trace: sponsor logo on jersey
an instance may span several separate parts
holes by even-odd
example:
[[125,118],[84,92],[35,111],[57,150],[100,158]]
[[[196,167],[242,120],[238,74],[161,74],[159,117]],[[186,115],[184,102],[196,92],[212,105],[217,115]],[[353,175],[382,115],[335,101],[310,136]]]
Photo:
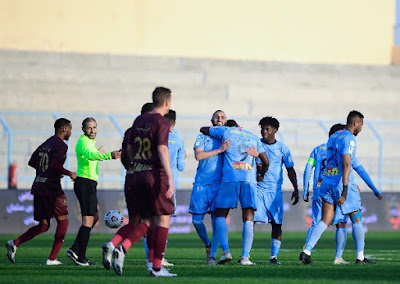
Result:
[[236,170],[253,170],[253,169],[252,165],[249,164],[245,162],[234,162],[233,165],[233,169]]
[[338,176],[339,174],[339,169],[337,168],[327,168],[324,175],[327,176]]

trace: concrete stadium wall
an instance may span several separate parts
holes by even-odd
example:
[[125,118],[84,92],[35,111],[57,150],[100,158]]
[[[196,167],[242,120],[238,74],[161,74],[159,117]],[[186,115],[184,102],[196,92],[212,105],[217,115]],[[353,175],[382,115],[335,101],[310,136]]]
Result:
[[57,1],[45,0],[0,0],[0,48],[4,49],[123,54],[155,56],[173,56],[243,60],[279,61],[307,63],[352,64],[385,65],[391,62],[393,42],[393,27],[395,23],[395,0],[343,0],[331,1],[309,0],[253,0],[249,1],[205,0],[121,0],[117,1],[101,0],[61,0]]
[[[33,197],[29,191],[17,190],[9,190],[7,191],[0,191],[0,234],[21,234],[34,224],[33,215]],[[400,231],[400,193],[385,193],[383,201],[378,201],[372,193],[362,193],[363,209],[362,207],[364,231]],[[292,206],[290,200],[291,192],[284,192],[284,212],[283,231],[304,231],[304,237],[306,237],[306,231],[311,223],[311,203],[306,203],[300,200],[297,205]],[[98,192],[100,220],[93,230],[93,232],[100,233],[110,233],[116,231],[106,227],[103,220],[104,214],[111,209],[119,209],[127,219],[127,212],[124,194],[121,190],[117,191],[108,191],[102,190]],[[177,217],[172,218],[171,223],[170,233],[183,233],[196,232],[191,223],[191,215],[188,211],[191,191],[177,191]],[[81,223],[79,204],[73,191],[70,190],[66,192],[68,202],[69,214],[69,226],[68,233],[77,233]],[[230,211],[228,222],[230,231],[242,231],[242,223],[240,205],[239,209],[235,209]],[[260,224],[255,227],[255,231],[265,231],[270,232],[271,227],[267,224]],[[209,232],[211,232],[210,219],[206,216],[205,223]],[[54,232],[56,226],[52,225],[49,232]],[[352,226],[347,226],[350,231]],[[129,221],[125,218],[125,222]]]

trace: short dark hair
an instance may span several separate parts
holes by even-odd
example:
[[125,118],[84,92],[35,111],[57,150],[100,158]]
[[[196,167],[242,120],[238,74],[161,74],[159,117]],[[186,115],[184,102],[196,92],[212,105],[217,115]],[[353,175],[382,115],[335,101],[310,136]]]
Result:
[[168,113],[164,115],[170,122],[172,125],[176,120],[176,111],[170,109]]
[[336,132],[340,130],[343,130],[344,129],[346,125],[340,123],[336,123],[338,124],[335,124],[330,128],[329,135],[330,136]]
[[67,127],[71,122],[71,121],[65,118],[60,118],[55,121],[54,126],[56,132],[60,129],[64,127]]
[[154,106],[153,107],[153,103],[149,102],[147,103],[146,103],[142,106],[141,111],[141,115],[142,115],[153,110]]
[[235,120],[231,119],[227,120],[227,121],[225,126],[230,127],[237,127],[239,126]]
[[364,118],[363,113],[362,115],[359,111],[353,110],[348,114],[346,124],[349,125],[353,123],[356,118],[364,119],[362,118]]
[[267,117],[264,117],[260,120],[259,125],[262,129],[265,125],[268,125],[273,127],[278,130],[280,125],[278,120],[276,118],[269,116],[265,116]]
[[87,123],[91,121],[93,121],[97,123],[95,119],[91,117],[88,117],[84,119],[82,123],[82,127],[85,128]]
[[167,88],[163,87],[156,87],[152,94],[153,106],[156,107],[161,107],[164,103],[166,101],[170,99],[171,97],[171,90]]

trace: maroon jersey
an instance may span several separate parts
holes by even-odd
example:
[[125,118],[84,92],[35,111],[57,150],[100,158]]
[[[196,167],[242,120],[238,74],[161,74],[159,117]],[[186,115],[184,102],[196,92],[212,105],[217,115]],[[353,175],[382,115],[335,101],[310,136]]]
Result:
[[138,172],[149,171],[158,172],[165,171],[161,164],[160,158],[158,154],[157,146],[162,145],[168,146],[168,137],[170,126],[169,120],[158,113],[153,114],[151,113],[146,113],[136,118],[133,124],[131,134],[128,143],[133,146],[133,160],[130,167],[134,173]]
[[31,194],[48,195],[55,195],[59,196],[63,194],[60,181],[62,174],[68,175],[69,171],[65,170],[63,167],[66,157],[68,147],[61,138],[55,135],[46,140],[43,144],[38,147],[32,155],[28,164],[36,169],[36,176],[32,186]]
[[129,168],[130,163],[129,158],[127,154],[128,139],[130,138],[132,127],[129,127],[125,132],[124,137],[121,148],[121,162],[126,170],[130,169]]

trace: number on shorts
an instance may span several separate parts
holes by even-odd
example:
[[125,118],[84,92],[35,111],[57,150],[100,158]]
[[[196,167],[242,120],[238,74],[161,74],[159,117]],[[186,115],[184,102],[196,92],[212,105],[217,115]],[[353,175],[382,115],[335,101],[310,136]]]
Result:
[[151,148],[151,142],[149,138],[145,138],[137,137],[135,139],[135,143],[138,142],[139,144],[138,152],[136,154],[134,158],[136,160],[142,159],[147,160],[151,159],[152,155]]

